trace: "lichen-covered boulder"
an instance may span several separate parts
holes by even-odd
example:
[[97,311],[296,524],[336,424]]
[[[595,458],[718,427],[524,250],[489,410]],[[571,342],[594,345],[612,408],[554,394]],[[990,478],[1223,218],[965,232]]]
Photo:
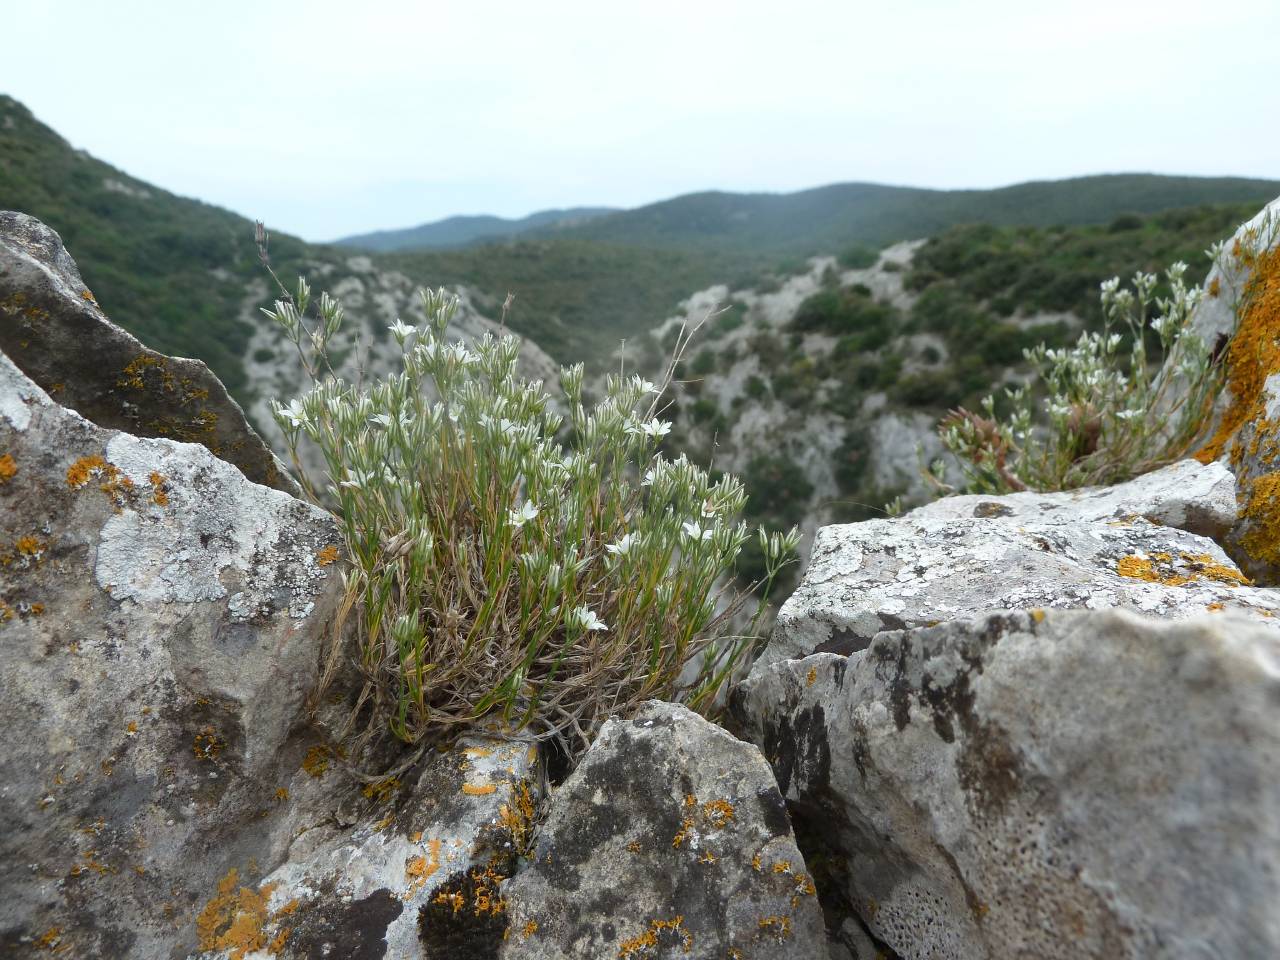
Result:
[[0,349],[33,381],[63,405],[103,427],[118,429],[140,437],[159,437],[202,444],[220,458],[237,466],[250,480],[296,494],[298,486],[246,420],[243,411],[202,361],[170,357],[148,348],[107,318],[55,231],[33,217],[12,211],[0,211]]
[[540,790],[536,746],[471,734],[444,752],[434,751],[407,772],[358,788],[329,775],[321,790],[314,781],[325,777],[329,753],[321,753],[296,779],[286,803],[309,811],[309,820],[299,828],[282,864],[262,877],[248,880],[245,867],[230,867],[209,892],[196,918],[197,938],[205,960],[250,953],[294,960],[324,957],[444,960],[493,960],[507,935],[508,919],[503,887],[528,843]]
[[1168,619],[1228,610],[1279,629],[1280,592],[1249,586],[1247,579],[1214,541],[1169,524],[1219,530],[1232,514],[1231,476],[1220,464],[1200,465],[1192,460],[1115,487],[1070,493],[948,498],[899,518],[821,528],[801,584],[780,610],[768,647],[752,669],[758,671],[777,661],[823,651],[847,654],[866,647],[877,632],[933,624],[995,610],[1123,606]]
[[1280,584],[1280,341],[1280,200],[1276,200],[1238,230],[1206,281],[1205,293],[1192,319],[1194,330],[1209,343],[1226,346],[1222,356],[1226,387],[1218,405],[1211,437],[1196,457],[1204,463],[1219,459],[1231,467],[1237,482],[1238,518],[1223,544],[1246,573],[1266,584]]
[[1005,614],[878,636],[867,649],[848,657],[826,654],[775,664],[736,689],[733,707],[745,730],[770,759],[799,829],[822,839],[829,882],[870,935],[907,960],[954,958],[968,960],[1119,958],[1247,958],[1280,956],[1280,637],[1230,616],[1164,622],[1110,610]]
[[504,960],[585,960],[687,957],[691,960],[814,960],[827,957],[822,915],[771,772],[757,749],[678,705],[653,702],[630,720],[610,720],[573,774],[555,794],[527,867],[504,886],[511,926],[501,953]]
[[0,739],[0,864],[0,955],[40,955],[48,947],[76,957],[167,957],[195,944],[192,922],[198,900],[232,862],[269,861],[289,836],[268,837],[281,819],[283,778],[300,767],[303,748],[290,736],[317,671],[325,630],[343,591],[335,568],[340,535],[330,516],[280,491],[258,485],[200,445],[139,438],[101,427],[60,406],[0,353]]
[[961,495],[940,498],[910,512],[910,518],[971,519],[1000,518],[1063,523],[1102,523],[1141,517],[1150,522],[1217,540],[1230,532],[1236,517],[1236,489],[1233,475],[1224,465],[1214,462],[1206,464],[1188,458],[1120,484],[1049,493],[1023,492],[999,496]]

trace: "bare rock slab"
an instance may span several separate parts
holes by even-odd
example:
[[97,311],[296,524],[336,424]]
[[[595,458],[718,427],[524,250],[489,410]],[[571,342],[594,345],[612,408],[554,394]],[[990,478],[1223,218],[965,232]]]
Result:
[[1163,622],[1117,610],[1006,614],[877,636],[867,649],[848,657],[825,654],[775,664],[736,689],[733,709],[768,757],[797,822],[821,834],[843,865],[843,896],[868,931],[903,958],[1065,958],[1240,958],[1280,956],[1280,642],[1275,633],[1230,616]]
[[815,891],[794,840],[781,795],[760,751],[678,705],[652,702],[631,720],[610,719],[575,771],[555,795],[528,867],[504,886],[512,922],[501,955],[505,960],[596,960],[600,958],[722,960],[826,958],[826,939]]
[[200,899],[231,862],[278,857],[288,831],[274,833],[285,809],[277,794],[303,758],[290,734],[315,676],[327,625],[343,591],[335,565],[340,535],[330,516],[278,490],[258,485],[201,445],[141,438],[102,428],[54,401],[0,353],[0,701],[0,863],[0,955],[37,956],[50,947],[74,957],[166,957],[196,945],[192,922]]
[[821,528],[800,586],[781,608],[769,645],[753,668],[756,672],[783,659],[823,652],[846,654],[865,648],[879,631],[929,625],[997,610],[1125,607],[1167,619],[1230,611],[1273,629],[1280,627],[1280,592],[1254,587],[1215,541],[1175,525],[1218,530],[1233,516],[1234,485],[1224,466],[1187,461],[1118,486],[1069,493],[947,498],[899,518]]
[[0,211],[0,349],[32,380],[62,404],[101,426],[122,430],[139,437],[159,437],[202,444],[215,455],[237,466],[250,480],[297,495],[298,487],[277,458],[249,425],[242,410],[203,361],[170,357],[144,346],[130,334],[110,321],[85,283],[57,233],[34,217],[11,211]]

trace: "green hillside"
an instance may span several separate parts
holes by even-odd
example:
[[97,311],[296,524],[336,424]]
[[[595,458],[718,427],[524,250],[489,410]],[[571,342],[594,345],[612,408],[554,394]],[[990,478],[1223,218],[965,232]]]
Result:
[[1280,181],[1233,178],[1178,177],[1143,174],[1119,174],[1020,184],[999,189],[942,191],[859,183],[839,184],[788,194],[741,194],[713,192],[688,195],[633,210],[611,214],[563,231],[563,235],[591,241],[693,250],[708,249],[782,257],[830,253],[856,244],[877,248],[899,241],[933,235],[959,223],[981,222],[999,225],[1103,224],[1122,213],[1148,214],[1172,208],[1226,203],[1258,206],[1280,194]]
[[356,247],[372,251],[387,251],[460,247],[479,242],[509,239],[539,228],[562,229],[614,211],[614,208],[581,207],[540,211],[523,218],[511,219],[485,215],[473,216],[456,216],[410,228],[378,231],[346,237],[334,241],[335,245]]

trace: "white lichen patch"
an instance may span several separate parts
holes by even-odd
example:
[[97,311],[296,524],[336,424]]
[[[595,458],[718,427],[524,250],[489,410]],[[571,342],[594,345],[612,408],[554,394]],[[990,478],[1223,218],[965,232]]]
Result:
[[108,443],[104,457],[139,489],[148,487],[152,474],[164,475],[167,503],[162,506],[147,498],[135,498],[110,517],[102,528],[95,569],[96,581],[118,601],[192,603],[227,599],[230,620],[246,621],[286,610],[292,618],[306,617],[329,572],[316,561],[317,554],[337,537],[331,520],[320,511],[271,488],[249,483],[236,468],[214,457],[204,447],[159,439],[141,439],[119,434]]

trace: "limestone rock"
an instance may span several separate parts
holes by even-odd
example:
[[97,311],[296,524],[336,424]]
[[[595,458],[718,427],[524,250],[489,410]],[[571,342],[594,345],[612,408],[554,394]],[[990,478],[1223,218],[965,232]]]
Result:
[[768,755],[799,829],[822,836],[839,863],[835,881],[864,925],[903,958],[1072,958],[1247,958],[1280,956],[1280,713],[1280,641],[1274,633],[1226,616],[1165,623],[1112,610],[1009,614],[878,636],[867,649],[847,658],[827,653],[776,664],[737,688],[733,705],[747,732]]
[[119,429],[140,437],[160,437],[203,444],[215,455],[237,466],[250,480],[296,494],[298,486],[246,420],[243,411],[202,361],[170,357],[148,348],[108,319],[83,280],[56,232],[32,216],[0,210],[0,348],[28,377],[63,404],[103,427]]
[[687,957],[691,960],[825,958],[826,940],[815,891],[793,838],[786,811],[767,765],[757,750],[681,707],[653,701],[631,720],[609,720],[576,770],[555,794],[528,867],[505,886],[512,923],[502,956],[506,960],[595,960],[603,958]]
[[1275,344],[1275,332],[1280,320],[1280,198],[1240,228],[1207,278],[1205,294],[1192,319],[1193,329],[1210,344],[1222,345],[1232,335],[1223,355],[1226,385],[1215,413],[1213,436],[1197,455],[1203,462],[1221,458],[1235,474],[1238,494],[1238,519],[1223,544],[1246,573],[1268,584],[1280,583],[1280,437],[1280,351]]
[[1216,540],[1227,535],[1234,523],[1236,512],[1235,478],[1224,465],[1214,462],[1206,465],[1194,460],[1184,460],[1118,485],[1048,493],[1025,492],[999,496],[963,495],[940,498],[909,513],[909,518],[930,517],[949,519],[1003,517],[1052,522],[1091,523],[1122,520],[1135,517]]
[[[240,872],[223,876],[202,907],[198,924],[203,958],[213,960],[237,949],[263,949],[283,960],[305,960],[325,956],[368,959],[421,957],[426,960],[494,959],[508,929],[502,882],[511,874],[529,835],[538,794],[537,748],[473,734],[443,753],[434,752],[408,775],[376,781],[360,790],[338,784],[331,775],[324,791],[303,783],[290,802],[310,813],[310,822],[298,831],[282,865],[241,892]],[[326,808],[338,811],[322,820]]]
[[340,534],[329,516],[280,491],[255,484],[200,445],[134,437],[95,425],[59,405],[0,353],[0,710],[0,823],[0,955],[32,956],[51,944],[76,957],[167,957],[180,946],[193,946],[193,905],[234,862],[270,861],[278,845],[268,837],[281,815],[281,777],[299,768],[302,748],[288,738],[316,672],[326,625],[339,601],[342,586],[333,566]]
[[1123,606],[1169,619],[1230,610],[1276,629],[1280,592],[1247,586],[1245,577],[1214,541],[1164,523],[1220,531],[1231,515],[1231,482],[1221,465],[1203,466],[1189,461],[1115,487],[1062,494],[949,498],[899,518],[821,528],[803,582],[780,610],[770,642],[753,669],[758,671],[779,660],[825,651],[846,654],[865,647],[882,630],[922,626],[996,610]]

